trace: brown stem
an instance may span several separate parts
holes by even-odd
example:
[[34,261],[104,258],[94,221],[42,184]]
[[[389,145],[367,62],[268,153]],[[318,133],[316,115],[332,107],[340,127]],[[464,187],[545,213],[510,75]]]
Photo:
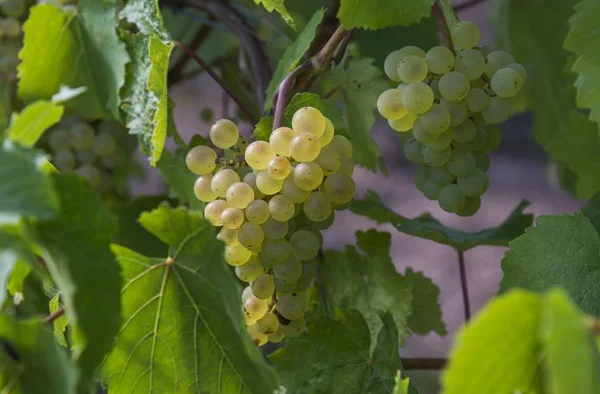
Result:
[[[171,68],[168,73],[169,77],[169,83],[174,84],[182,80],[182,75],[185,67],[190,58],[184,54],[182,54]],[[192,50],[196,52],[212,31],[212,27],[207,24],[200,29],[188,46]]]
[[302,64],[285,77],[279,87],[277,94],[274,117],[273,130],[277,129],[283,125],[283,120],[286,106],[288,102],[297,77],[305,71],[311,68],[310,62]]
[[49,315],[44,318],[44,323],[48,324],[52,324],[55,320],[64,315],[65,311],[65,306],[63,306],[61,307]]
[[461,251],[457,251],[458,255],[459,270],[460,274],[461,288],[463,300],[464,309],[465,317],[465,321],[468,322],[471,316],[471,312],[468,287],[467,283],[466,268],[464,257],[464,253]]
[[440,40],[443,45],[450,49],[454,52],[454,49],[451,36],[450,30],[449,28],[438,0],[436,0],[432,8],[432,13],[434,16],[437,23],[440,37]]
[[335,54],[334,63],[337,65],[341,64],[342,61],[353,34],[355,29],[351,29],[346,32],[346,33],[340,45],[336,55]]
[[454,6],[454,10],[457,12],[464,10],[485,2],[487,0],[470,0]]
[[199,64],[221,87],[234,101],[237,104],[251,124],[255,124],[259,121],[252,114],[252,113],[235,94],[224,82],[218,74],[206,63],[190,48],[184,44],[178,41],[174,41],[174,45],[182,49],[185,53]]
[[323,95],[323,98],[328,99],[330,98],[337,93],[342,90],[342,87],[340,86],[338,86],[332,89],[328,92]]
[[447,363],[447,359],[441,358],[402,358],[402,365],[404,370],[442,370]]

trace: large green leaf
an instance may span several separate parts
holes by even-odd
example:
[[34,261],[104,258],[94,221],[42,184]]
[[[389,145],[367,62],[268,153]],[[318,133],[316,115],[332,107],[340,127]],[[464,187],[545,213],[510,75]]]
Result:
[[445,226],[428,213],[413,219],[406,218],[386,207],[380,197],[374,192],[369,190],[364,200],[356,200],[351,204],[351,209],[354,213],[368,217],[379,223],[390,223],[399,231],[406,234],[434,241],[446,245],[451,246],[459,251],[465,251],[480,245],[505,246],[513,239],[522,234],[524,230],[532,225],[533,215],[523,213],[524,209],[530,204],[526,201],[522,201],[512,212],[507,219],[497,227],[483,230],[473,233]]
[[357,232],[357,239],[358,249],[354,246],[347,246],[344,252],[330,250],[326,251],[321,267],[326,298],[336,306],[347,309],[357,309],[363,314],[369,327],[373,344],[381,328],[380,313],[390,313],[394,320],[401,344],[409,334],[407,318],[412,311],[412,297],[410,285],[397,271],[389,255],[390,251],[391,238],[389,233],[370,230],[366,232]]
[[120,316],[120,300],[119,291],[121,287],[120,269],[109,248],[109,244],[116,229],[115,221],[99,196],[84,179],[69,174],[55,174],[53,178],[55,187],[60,197],[61,214],[56,220],[31,223],[29,230],[37,243],[54,282],[60,290],[69,322],[74,331],[71,339],[75,348],[74,357],[77,361],[81,371],[79,390],[88,390],[96,369],[110,349],[114,338],[118,331]]
[[39,100],[27,106],[18,114],[12,115],[11,123],[8,132],[8,136],[11,140],[15,141],[24,146],[30,147],[34,145],[46,130],[55,124],[61,119],[64,109],[62,105],[58,105],[52,102],[44,100]]
[[78,372],[75,366],[71,363],[65,350],[58,345],[47,325],[40,318],[18,321],[13,316],[0,315],[0,341],[3,345],[0,349],[0,385],[3,393],[50,394],[75,394]]
[[442,318],[442,310],[439,302],[440,294],[440,290],[430,278],[426,277],[423,273],[414,271],[409,267],[404,274],[405,280],[411,285],[412,291],[412,313],[408,317],[408,325],[411,331],[421,335],[425,335],[432,331],[441,336],[445,336],[447,332],[445,324]]
[[376,337],[376,343],[372,343],[368,327],[362,315],[357,311],[338,311],[338,322],[322,315],[310,320],[307,324],[307,332],[301,336],[289,340],[286,346],[274,353],[269,358],[275,365],[282,384],[291,394],[361,394],[365,393],[376,394],[389,394],[394,389],[394,377],[401,366],[398,349],[397,334],[392,317],[388,314],[382,316],[381,329]]
[[104,366],[104,374],[110,393],[217,393],[271,393],[276,386],[274,378],[243,328],[239,297],[239,289],[222,259],[222,245],[216,241],[212,227],[197,214],[181,208],[175,209],[163,204],[154,211],[143,214],[140,219],[142,226],[170,246],[169,255],[161,258],[151,258],[114,244],[113,249],[122,267],[125,284],[122,290],[123,323],[113,349]]
[[[19,55],[22,61],[18,68],[20,81],[18,89],[19,97],[27,101],[38,99],[48,99],[58,92],[62,85],[73,86],[84,86],[88,89],[76,100],[69,101],[65,105],[85,118],[118,118],[120,101],[119,92],[125,81],[125,66],[129,59],[125,47],[116,34],[115,23],[115,0],[79,0],[77,14],[64,11],[51,4],[40,4],[31,8],[29,17],[24,26],[24,46]],[[52,65],[49,73],[48,65]]]
[[338,15],[339,18],[346,29],[354,28],[379,29],[392,26],[400,25],[407,26],[420,21],[421,19],[430,15],[433,0],[379,0],[376,5],[370,0],[342,0]]
[[257,4],[262,4],[267,11],[271,12],[274,10],[281,15],[281,16],[286,22],[289,26],[295,29],[295,24],[294,20],[287,9],[284,3],[284,0],[253,0]]

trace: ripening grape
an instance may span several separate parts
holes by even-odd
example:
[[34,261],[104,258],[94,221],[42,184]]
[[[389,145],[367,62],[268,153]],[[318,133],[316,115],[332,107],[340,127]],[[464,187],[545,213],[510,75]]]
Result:
[[319,155],[314,162],[319,165],[322,169],[325,176],[331,175],[337,171],[341,165],[341,161],[340,156],[335,149],[335,147],[328,145],[322,149]]
[[281,239],[285,237],[289,230],[289,226],[288,222],[280,222],[276,220],[271,217],[262,225],[266,237],[272,239]]
[[250,172],[243,177],[243,182],[251,186],[254,192],[254,195],[256,199],[260,199],[264,197],[265,195],[258,189],[256,181],[257,179],[257,175],[252,172]]
[[254,191],[251,186],[243,182],[237,182],[228,187],[226,194],[226,199],[229,204],[233,207],[240,209],[245,209],[254,199]]
[[350,158],[352,157],[353,149],[351,142],[345,137],[341,135],[334,135],[331,143],[332,145],[340,156],[344,156]]
[[426,180],[422,186],[422,192],[425,197],[430,200],[437,200],[439,196],[440,191],[442,187],[442,185],[440,185],[430,178]]
[[264,273],[258,276],[251,284],[252,292],[254,296],[260,299],[270,299],[275,291],[275,286],[273,277],[269,274]]
[[422,143],[418,141],[414,138],[410,138],[404,142],[403,147],[403,151],[406,158],[412,162],[417,164],[421,164],[424,162],[422,153],[423,145]]
[[213,124],[210,129],[209,134],[210,139],[213,145],[219,148],[223,149],[227,149],[232,147],[238,142],[239,136],[239,131],[235,123],[230,120],[226,119],[220,119]]
[[96,188],[100,185],[101,179],[101,173],[98,168],[90,164],[84,164],[76,170],[77,174],[82,177],[86,179],[92,186],[92,187]]
[[321,246],[321,243],[318,237],[310,231],[306,230],[299,230],[292,235],[289,239],[290,250],[293,255],[301,260],[309,260],[316,257]]
[[[247,249],[251,251],[256,252],[260,251],[264,240],[264,232],[261,226],[257,224],[246,222],[241,225],[238,230],[237,234],[239,243]],[[226,210],[224,213],[228,211]]]
[[490,79],[499,70],[515,62],[514,57],[508,53],[504,51],[493,51],[487,55],[486,60],[486,69],[485,73]]
[[475,155],[476,162],[476,166],[481,169],[487,172],[490,166],[490,160],[488,155],[484,153],[480,152],[473,152],[474,157]]
[[421,114],[427,112],[432,107],[434,99],[434,95],[429,85],[422,82],[414,82],[416,83],[411,83],[402,91],[402,103],[408,111],[414,114]]
[[453,140],[461,143],[465,143],[470,141],[474,139],[476,135],[477,131],[475,125],[470,119],[466,119],[463,123],[459,125],[454,128],[453,136]]
[[69,141],[72,147],[77,150],[85,150],[91,148],[94,142],[95,136],[95,132],[92,126],[86,123],[79,122],[72,126],[69,132]]
[[384,70],[386,74],[392,81],[398,82],[402,81],[398,75],[398,66],[404,57],[408,55],[413,55],[418,56],[423,58],[427,55],[423,50],[417,47],[413,46],[408,46],[393,52],[388,55],[385,60],[384,65]]
[[95,153],[91,150],[87,149],[89,150],[77,150],[76,149],[75,154],[80,163],[85,164],[92,164],[96,161],[97,157]]
[[458,187],[464,195],[471,197],[478,197],[482,195],[488,189],[489,185],[489,179],[486,173],[482,169],[475,167],[473,171],[468,175],[464,177],[458,177],[457,182]]
[[445,165],[449,160],[452,154],[452,149],[449,147],[441,151],[437,151],[432,149],[425,145],[423,148],[422,152],[424,163],[432,167],[439,167]]
[[276,315],[268,311],[261,319],[257,320],[256,325],[257,329],[260,333],[268,335],[277,332],[279,328],[279,321]]
[[487,143],[488,136],[487,135],[487,130],[486,128],[482,126],[477,128],[477,132],[474,141],[473,151],[480,151],[484,149],[486,147]]
[[441,95],[439,91],[439,79],[433,79],[430,83],[430,87],[432,90],[434,94],[434,98],[437,99],[441,98]]
[[248,287],[249,291],[249,294],[247,294],[246,299],[243,303],[243,309],[246,316],[253,320],[257,320],[263,317],[268,311],[268,303],[264,300],[260,299],[256,297],[252,294],[251,287]]
[[63,171],[72,171],[75,167],[75,157],[69,149],[63,149],[65,150],[60,150],[56,152],[53,156],[53,160],[52,161],[58,170]]
[[287,157],[291,157],[290,150],[291,142],[296,134],[296,132],[290,128],[286,127],[279,127],[270,134],[269,143],[273,149],[276,154],[282,156]]
[[473,216],[479,209],[481,205],[481,201],[480,197],[466,197],[465,202],[465,203],[461,209],[456,212],[457,215],[464,217]]
[[433,181],[442,186],[444,186],[452,183],[456,180],[456,176],[449,172],[446,166],[439,167],[431,167],[429,170],[429,176]]
[[477,113],[477,112],[481,112],[486,109],[489,104],[490,98],[484,90],[477,88],[471,90],[465,99],[465,103],[469,111]]
[[106,133],[101,133],[96,136],[93,142],[92,147],[93,152],[97,155],[103,157],[113,155],[117,148],[116,140],[115,142],[114,138],[110,134]]
[[231,229],[223,227],[218,234],[216,238],[227,245],[234,245],[239,244],[239,241],[237,236],[238,230],[239,229]]
[[441,76],[439,83],[439,89],[441,96],[447,100],[455,102],[463,100],[468,94],[470,90],[470,83],[468,78],[463,74],[457,71],[453,71]]
[[332,203],[331,202],[326,195],[326,194],[320,191],[315,191],[310,194],[308,200],[304,202],[303,206],[303,210],[305,217],[314,222],[320,222],[326,220],[330,217],[333,211]]
[[207,146],[196,146],[189,151],[186,156],[186,164],[189,170],[193,173],[197,175],[204,175],[212,172],[216,167],[216,162],[217,156],[215,151],[211,148]]
[[326,123],[325,118],[321,112],[317,109],[312,107],[304,107],[295,112],[292,119],[292,129],[298,133],[308,133],[312,135],[317,139],[323,135],[325,131]]
[[270,268],[277,264],[284,262],[290,255],[291,251],[289,243],[286,239],[271,239],[267,238],[264,242],[262,251],[260,255],[260,259],[264,267]]
[[293,293],[296,286],[296,283],[285,283],[277,277],[275,277],[275,283],[276,293],[277,297],[279,297],[283,294],[289,294]]
[[523,85],[527,82],[528,76],[527,70],[526,70],[524,66],[518,63],[512,63],[507,65],[506,64],[505,68],[510,68],[516,70],[520,75],[522,79],[522,83]]
[[285,336],[290,338],[297,337],[301,335],[305,332],[306,328],[304,318],[299,318],[301,319],[292,320],[286,325],[282,325],[282,330]]
[[118,148],[117,149],[113,155],[103,157],[99,157],[102,164],[105,168],[112,169],[116,168],[123,164],[124,161],[126,160],[125,153],[122,149]]
[[292,168],[290,163],[288,159],[282,156],[277,156],[271,160],[268,165],[266,170],[268,174],[272,179],[279,180],[284,180],[290,173]]
[[456,48],[461,49],[469,49],[473,48],[479,44],[480,38],[480,31],[477,25],[471,22],[467,21],[459,21],[450,29],[453,43]]
[[243,224],[244,220],[244,212],[240,209],[232,207],[227,208],[221,213],[220,220],[223,226],[224,227],[232,229],[239,228]]
[[228,189],[234,184],[240,182],[240,178],[238,174],[234,171],[230,169],[221,169],[214,174],[211,183],[211,187],[213,191],[217,196],[222,198],[226,198]]
[[323,187],[323,192],[330,201],[335,204],[345,204],[349,202],[353,199],[355,193],[356,187],[355,183],[351,177],[347,175],[339,173],[336,173],[326,178]]
[[300,295],[294,293],[292,294],[285,294],[278,299],[277,310],[283,317],[289,320],[296,320],[302,318],[304,312],[305,306],[305,302],[304,298]]
[[502,137],[499,129],[495,127],[488,127],[487,130],[487,141],[485,147],[481,151],[485,153],[489,153],[495,150],[500,146]]
[[449,113],[451,121],[450,122],[450,127],[455,127],[463,122],[467,117],[468,112],[465,103],[461,101],[457,102],[450,101],[443,98],[440,100],[440,104],[444,106]]
[[294,203],[284,196],[280,194],[273,196],[268,204],[271,217],[276,220],[282,222],[287,221],[291,219],[294,213]]
[[255,141],[250,144],[246,149],[245,154],[245,158],[246,162],[252,169],[257,170],[263,170],[267,168],[269,162],[275,157],[275,153],[273,149],[269,143],[264,141]]
[[433,104],[430,110],[420,115],[419,118],[420,123],[429,133],[433,134],[438,135],[442,133],[447,130],[450,126],[451,121],[451,117],[449,112],[444,105],[440,104]]
[[51,150],[55,152],[63,151],[68,148],[69,142],[69,132],[62,128],[58,128],[51,131],[48,138],[48,144]]
[[426,182],[429,178],[429,174],[430,168],[429,166],[418,166],[416,170],[415,171],[413,179],[416,186],[418,190],[422,191]]
[[437,136],[437,138],[434,142],[427,144],[427,147],[436,151],[441,151],[447,149],[451,145],[454,131],[453,127],[448,129],[448,130],[441,134]]
[[283,340],[285,336],[283,328],[280,326],[278,330],[276,332],[269,335],[268,336],[268,341],[272,343],[279,343]]
[[24,0],[2,0],[0,3],[0,11],[5,15],[13,17],[20,17],[24,15],[27,10],[27,6]]
[[438,136],[429,132],[424,128],[419,120],[413,125],[412,132],[414,138],[418,141],[423,144],[431,144],[437,140]]
[[506,67],[499,70],[494,74],[491,80],[491,85],[492,89],[499,97],[506,98],[511,98],[517,95],[520,91],[523,84],[523,80],[520,73],[515,69]]
[[247,263],[235,267],[235,272],[237,277],[241,280],[245,282],[251,282],[255,280],[258,276],[264,273],[264,268],[260,264],[255,256],[252,256]]
[[480,78],[484,73],[486,69],[486,61],[484,57],[481,52],[475,49],[469,49],[460,52],[456,57],[455,65],[454,70],[464,74],[469,80],[474,80]]
[[499,97],[492,97],[487,108],[482,112],[483,117],[487,123],[494,125],[502,123],[507,120],[510,115],[511,111],[511,105],[509,100]]
[[412,128],[415,121],[416,121],[417,117],[416,115],[411,113],[407,113],[404,117],[396,120],[389,120],[388,122],[391,128],[396,131],[400,132],[404,132],[408,131]]
[[437,46],[430,49],[427,53],[425,58],[428,67],[430,71],[436,74],[444,74],[452,70],[455,60],[454,55],[451,50],[445,47],[441,46]]
[[273,272],[276,278],[284,284],[295,284],[298,280],[302,274],[303,266],[301,260],[295,257],[290,256],[283,263],[275,265],[273,269]]
[[274,179],[269,176],[267,171],[260,171],[256,178],[256,185],[259,191],[265,195],[272,195],[278,193],[281,189],[283,185],[283,180],[278,180]]
[[316,159],[320,153],[321,147],[318,137],[315,135],[307,132],[298,133],[292,140],[290,147],[290,152],[293,159],[299,162],[310,162]]
[[299,163],[294,169],[293,174],[293,179],[295,183],[299,188],[307,191],[311,191],[315,189],[320,186],[323,181],[324,176],[323,171],[320,166],[313,162]]
[[380,114],[385,118],[389,120],[394,120],[399,119],[406,115],[407,111],[402,102],[402,92],[398,89],[388,89],[382,93],[379,97],[377,101],[377,108]]
[[325,130],[323,134],[319,139],[320,146],[323,147],[329,145],[333,138],[335,133],[334,126],[330,119],[326,118],[325,117],[326,125]]
[[340,156],[340,166],[337,172],[352,176],[354,171],[354,164],[353,164],[351,159],[345,156]]
[[269,207],[267,202],[261,199],[258,199],[253,201],[246,207],[245,212],[245,217],[250,223],[259,224],[259,225],[264,223],[268,220],[270,216]]
[[206,174],[198,177],[194,184],[194,194],[200,201],[205,202],[210,202],[214,200],[218,197],[212,190],[211,183],[213,176],[212,174]]
[[421,57],[413,55],[405,55],[398,65],[398,75],[402,81],[408,83],[419,82],[425,79],[428,73],[428,69],[426,61]]
[[468,175],[475,169],[476,165],[476,161],[474,156],[471,152],[465,151],[458,151],[454,150],[448,162],[447,167],[450,173],[458,177],[463,177]]
[[221,217],[222,212],[231,206],[224,200],[215,200],[208,203],[204,210],[204,216],[213,226],[218,227],[222,226]]
[[450,185],[443,186],[439,193],[438,200],[440,207],[445,211],[451,213],[455,213],[462,209],[465,203],[466,197],[460,190],[456,184],[448,184]]

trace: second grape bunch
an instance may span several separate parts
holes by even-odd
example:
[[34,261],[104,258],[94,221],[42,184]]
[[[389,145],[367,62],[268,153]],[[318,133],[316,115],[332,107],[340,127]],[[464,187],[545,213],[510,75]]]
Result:
[[384,71],[391,80],[400,83],[397,88],[386,90],[378,99],[377,106],[381,115],[387,119],[391,128],[401,133],[411,132],[404,144],[404,153],[407,159],[419,165],[415,174],[415,185],[429,200],[437,200],[443,210],[463,216],[472,216],[479,210],[481,203],[480,197],[490,185],[487,174],[490,164],[488,153],[497,149],[502,141],[499,129],[492,126],[502,123],[508,119],[512,111],[512,103],[527,80],[527,70],[505,51],[492,51],[485,47],[478,46],[480,39],[480,30],[473,22],[461,21],[449,28],[456,53],[443,46],[432,47],[427,53],[419,47],[408,46],[391,53],[385,60]]
[[216,149],[205,145],[192,148],[185,159],[189,170],[199,176],[193,188],[198,199],[207,203],[204,212],[205,217],[213,226],[221,228],[217,238],[225,243],[224,259],[229,265],[234,266],[237,277],[248,284],[242,294],[242,309],[249,334],[257,345],[261,346],[267,342],[280,342],[286,336],[298,336],[305,330],[304,315],[309,288],[316,274],[318,262],[317,256],[324,240],[320,231],[327,229],[334,221],[334,210],[345,209],[355,196],[355,184],[353,180],[352,145],[348,139],[335,133],[333,123],[315,108],[305,107],[298,110],[292,118],[291,127],[280,127],[273,131],[268,141],[256,141],[247,146],[241,142],[237,126],[231,120],[221,119],[210,128],[210,139],[215,148],[223,149],[220,159]]

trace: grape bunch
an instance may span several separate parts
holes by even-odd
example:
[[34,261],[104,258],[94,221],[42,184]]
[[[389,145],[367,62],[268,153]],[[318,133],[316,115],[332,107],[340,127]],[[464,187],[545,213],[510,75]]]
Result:
[[0,76],[11,81],[16,79],[16,69],[19,62],[18,55],[22,45],[22,20],[26,15],[28,9],[28,5],[25,0],[0,0]]
[[248,332],[255,343],[260,346],[268,341],[276,343],[287,337],[299,336],[306,329],[303,317],[306,308],[307,290],[311,285],[317,269],[318,255],[323,239],[321,232],[333,224],[335,210],[346,208],[354,197],[355,185],[353,179],[352,146],[346,137],[334,134],[334,125],[317,108],[305,107],[295,112],[290,127],[280,127],[274,130],[268,141],[255,141],[248,145],[241,144],[237,126],[231,120],[223,119],[213,124],[210,130],[210,142],[224,154],[218,159],[217,150],[203,144],[192,148],[186,156],[188,170],[199,176],[193,186],[196,197],[207,204],[204,210],[205,217],[213,226],[222,228],[216,237],[225,243],[224,260],[235,268],[236,277],[249,284],[242,293],[242,308]]
[[417,47],[408,46],[389,54],[384,63],[384,71],[391,80],[400,83],[397,88],[387,90],[380,95],[376,104],[380,114],[387,119],[391,128],[401,133],[410,132],[402,148],[407,159],[419,165],[416,170],[414,181],[418,189],[430,200],[437,200],[443,210],[463,216],[472,216],[479,210],[481,203],[480,197],[487,190],[489,183],[487,172],[491,163],[487,154],[499,147],[501,140],[500,130],[493,126],[505,122],[512,113],[512,103],[520,92],[527,79],[527,70],[505,51],[492,51],[485,47],[479,46],[480,34],[478,27],[471,22],[461,21],[450,29],[456,53],[443,46],[433,47],[427,52]]

